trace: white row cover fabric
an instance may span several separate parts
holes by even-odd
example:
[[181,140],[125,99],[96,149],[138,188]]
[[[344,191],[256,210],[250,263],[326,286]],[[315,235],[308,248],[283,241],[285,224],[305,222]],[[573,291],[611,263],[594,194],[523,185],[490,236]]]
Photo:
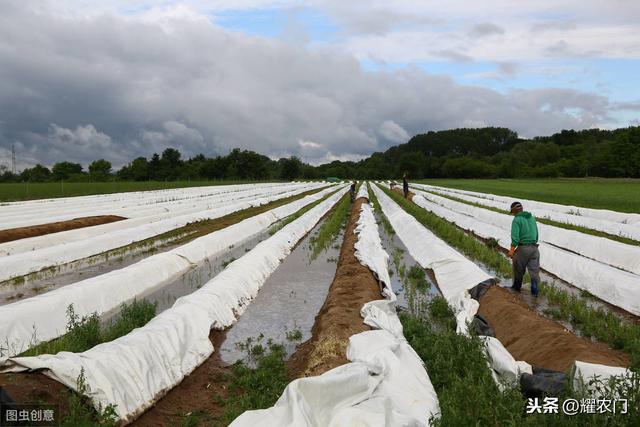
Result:
[[[636,315],[640,315],[640,276],[618,269],[546,243],[544,241],[539,244],[541,268],[581,289],[585,290],[601,299]],[[499,227],[479,220],[473,217],[459,213],[428,200],[419,194],[412,199],[417,205],[452,223],[483,238],[493,238],[505,249],[510,248],[510,226]]]
[[196,265],[227,250],[231,245],[236,245],[268,227],[276,221],[294,213],[303,207],[320,199],[337,188],[329,188],[322,191],[277,208],[244,220],[238,223],[194,240],[170,251],[153,255],[127,267],[74,283],[55,290],[0,307],[0,337],[8,348],[9,356],[13,356],[24,351],[38,342],[47,341],[63,335],[66,331],[66,308],[73,303],[75,312],[81,317],[96,312],[101,315],[117,308],[123,303],[127,303],[165,285],[174,281]]
[[29,252],[25,252],[0,258],[0,282],[16,277],[39,271],[49,267],[58,266],[97,255],[110,250],[127,246],[131,244],[181,227],[193,222],[221,217],[242,210],[263,205],[275,200],[297,194],[308,190],[303,188],[290,192],[263,196],[244,201],[238,201],[208,210],[200,211],[120,230],[79,241],[66,242]]
[[[368,203],[361,204],[361,212],[355,229],[358,239],[355,244],[355,256],[361,264],[369,268],[373,273],[378,281],[384,284],[382,288],[382,294],[391,301],[395,301],[396,297],[390,285],[391,281],[389,276],[388,267],[389,254],[383,249],[372,206]],[[364,182],[360,188],[358,198],[365,197],[368,201],[369,197],[366,185]]]
[[[623,243],[609,239],[549,225],[538,222],[539,237],[540,241],[574,252],[580,255],[629,272],[640,274],[640,247]],[[425,199],[451,210],[468,216],[506,230],[510,231],[513,217],[509,215],[459,202],[424,191],[415,192]],[[422,203],[422,198],[417,198],[416,204]]]
[[0,206],[0,222],[2,229],[22,227],[97,215],[118,215],[130,218],[145,216],[182,206],[189,202],[198,202],[202,199],[214,199],[219,196],[228,199],[235,193],[240,193],[249,191],[266,190],[273,188],[287,188],[283,185],[265,184],[247,184],[235,186],[207,187],[197,187],[186,189],[178,193],[173,190],[164,190],[149,197],[146,193],[122,193],[116,197],[100,200],[89,201],[82,198],[63,204],[53,202],[48,204],[36,203],[19,208],[13,208],[9,206]]
[[[618,236],[626,237],[632,239],[640,241],[640,223],[624,223],[612,221],[605,218],[596,218],[553,210],[545,209],[546,204],[529,200],[517,199],[523,203],[525,210],[532,212],[536,217],[545,218],[559,222],[580,226]],[[515,201],[515,198],[500,197],[500,200],[489,199],[476,196],[467,195],[459,192],[455,192],[448,188],[436,187],[420,184],[413,184],[414,187],[456,197],[460,199],[493,207],[509,211],[511,202]],[[564,207],[570,212],[569,207]]]
[[36,357],[21,357],[9,359],[3,364],[2,371],[12,372],[43,368],[45,374],[73,389],[83,368],[89,395],[95,406],[116,405],[117,416],[125,422],[130,422],[180,382],[215,351],[208,337],[211,329],[224,329],[234,323],[283,259],[288,255],[299,240],[307,234],[322,217],[348,190],[343,188],[289,224],[234,262],[201,288],[191,294],[178,299],[171,308],[161,313],[144,326],[111,342],[105,343],[79,354],[64,352],[54,355],[44,355]]
[[373,190],[385,215],[388,219],[400,239],[404,243],[412,257],[424,268],[433,270],[436,280],[445,299],[449,300],[464,291],[470,289],[483,282],[492,278],[476,265],[444,242],[427,229],[413,217],[396,204],[383,192],[374,185]]
[[421,359],[407,342],[402,333],[402,326],[395,312],[394,302],[396,297],[389,285],[387,264],[388,256],[381,245],[377,227],[369,205],[363,203],[356,231],[358,238],[356,245],[356,256],[361,263],[371,269],[380,281],[382,292],[387,299],[366,303],[361,310],[364,322],[376,329],[350,336],[347,358],[351,363],[337,367],[319,376],[297,379],[289,384],[280,398],[272,408],[245,412],[232,423],[231,427],[288,426],[427,426],[431,416],[439,416],[439,402]]
[[362,182],[359,187],[358,191],[356,195],[356,199],[358,199],[363,197],[368,199],[368,195],[367,186],[365,182]]
[[[620,367],[615,367],[578,361],[575,361],[572,367],[570,375],[575,390],[582,390],[597,398],[601,397],[601,391],[599,385],[607,383],[611,379],[615,377],[619,379],[625,379],[631,381],[632,372],[628,369]],[[625,400],[628,396],[617,396]]]
[[[435,276],[439,289],[456,315],[457,327],[457,334],[468,334],[468,325],[473,319],[479,308],[479,303],[470,297],[468,290],[493,278],[484,272],[474,263],[452,248],[419,223],[413,216],[407,213],[376,186],[372,186],[383,212],[412,257],[424,268],[431,269]],[[518,380],[523,372],[532,373],[532,366],[523,361],[516,361],[497,338],[485,337],[485,347],[494,379],[499,386],[504,386]]]
[[416,184],[422,187],[429,187],[443,191],[472,196],[483,199],[497,201],[505,204],[514,202],[516,199],[522,203],[533,206],[537,209],[567,214],[576,216],[580,216],[631,225],[636,224],[640,225],[640,214],[620,212],[611,210],[580,207],[569,205],[563,205],[526,199],[495,195],[495,194],[476,192],[445,187]]
[[[132,216],[122,212],[117,212],[128,218],[120,221],[70,230],[17,240],[0,244],[0,256],[6,256],[39,249],[50,246],[82,240],[120,230],[179,216],[185,214],[208,210],[243,200],[248,201],[262,196],[288,192],[301,186],[291,186],[289,187],[276,187],[242,190],[193,199],[181,200],[177,202],[165,203],[153,206],[153,211],[141,212],[140,208],[133,203],[131,209],[136,210],[137,214]],[[44,216],[40,216],[37,222],[48,222],[49,219],[43,221]],[[305,186],[301,188],[316,188]]]
[[315,185],[275,187],[245,190],[194,199],[182,200],[176,203],[157,205],[152,212],[148,212],[144,215],[140,214],[134,217],[124,214],[127,219],[111,223],[48,234],[4,243],[0,244],[0,256],[14,255],[64,243],[88,239],[96,236],[134,227],[152,223],[186,214],[209,210],[242,201],[248,201],[267,195],[275,195],[293,190],[307,191],[319,187]]

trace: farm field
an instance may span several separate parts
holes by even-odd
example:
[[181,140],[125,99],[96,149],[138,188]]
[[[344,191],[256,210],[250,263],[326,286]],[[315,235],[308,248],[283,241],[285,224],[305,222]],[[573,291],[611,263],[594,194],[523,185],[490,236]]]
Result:
[[[555,203],[531,204],[531,211],[548,216],[553,223],[540,223],[540,296],[531,295],[528,274],[520,294],[503,288],[511,284],[511,264],[508,256],[511,218],[504,213],[505,198],[487,196],[498,191],[462,192],[433,182],[412,184],[409,199],[382,181],[361,182],[351,198],[348,184],[315,182],[230,184],[7,203],[0,208],[0,290],[0,386],[12,405],[37,402],[54,405],[61,425],[271,426],[286,425],[519,425],[536,426],[636,425],[640,415],[640,244],[640,214],[581,208],[580,212]],[[578,411],[573,417],[561,413],[564,401],[589,402],[591,398],[618,402],[618,411]],[[561,409],[554,414],[531,409],[534,402],[552,402],[557,398]],[[70,220],[113,216],[117,221],[75,223],[65,228]],[[574,228],[555,226],[554,221]]]
[[126,192],[158,190],[193,187],[248,183],[250,181],[228,181],[221,180],[217,181],[123,181],[101,182],[58,182],[36,183],[0,183],[0,202],[4,202],[50,198],[81,196]]
[[580,179],[574,178],[562,178],[560,179],[433,179],[417,181],[422,183],[492,194],[530,199],[566,205],[572,205],[600,209],[607,209],[625,212],[640,212],[640,179],[613,179],[591,178]]

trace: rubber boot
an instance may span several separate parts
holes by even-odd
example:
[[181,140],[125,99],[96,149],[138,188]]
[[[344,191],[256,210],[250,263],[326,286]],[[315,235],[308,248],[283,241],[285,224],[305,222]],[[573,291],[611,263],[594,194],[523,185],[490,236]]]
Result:
[[535,297],[537,297],[539,293],[537,280],[533,279],[531,281],[531,294]]
[[516,292],[521,292],[522,280],[520,280],[514,279],[510,288],[512,290]]

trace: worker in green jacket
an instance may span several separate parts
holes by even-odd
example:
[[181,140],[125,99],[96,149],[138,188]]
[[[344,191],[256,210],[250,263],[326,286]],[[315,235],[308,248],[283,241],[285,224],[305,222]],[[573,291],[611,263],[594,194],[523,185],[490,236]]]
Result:
[[531,277],[531,294],[537,297],[538,293],[539,274],[540,266],[539,262],[540,256],[538,248],[538,231],[536,221],[533,215],[529,212],[523,211],[523,205],[519,202],[515,202],[511,204],[511,213],[514,217],[511,230],[511,246],[509,252],[509,256],[513,262],[513,282],[511,288],[515,291],[520,292],[525,271],[528,270]]

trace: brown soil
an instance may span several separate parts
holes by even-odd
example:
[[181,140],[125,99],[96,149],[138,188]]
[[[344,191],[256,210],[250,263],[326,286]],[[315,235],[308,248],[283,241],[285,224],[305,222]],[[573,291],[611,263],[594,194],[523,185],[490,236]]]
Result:
[[288,367],[293,377],[313,376],[321,374],[340,365],[347,363],[346,350],[350,336],[371,329],[361,321],[360,309],[367,302],[382,298],[378,283],[369,269],[361,264],[356,258],[354,245],[358,237],[353,233],[359,216],[361,203],[367,202],[365,198],[360,198],[353,204],[345,233],[335,277],[331,285],[325,302],[315,319],[311,339],[300,345],[288,363]]
[[68,401],[70,394],[70,390],[62,384],[38,372],[32,373],[14,373],[0,374],[0,386],[18,404],[40,403],[44,402],[48,404],[58,405],[60,409],[59,418],[68,414]]
[[[225,338],[225,331],[212,331],[209,337],[216,350],[213,355],[209,358],[191,374],[133,423],[137,426],[172,426],[182,424],[182,420],[188,412],[202,412],[208,416],[201,419],[209,425],[216,420],[212,418],[223,414],[223,407],[216,403],[216,396],[220,396],[224,400],[227,396],[227,388],[228,382],[224,375],[230,371],[220,358],[218,349]],[[20,404],[45,402],[49,404],[59,405],[62,417],[68,413],[68,401],[71,391],[64,385],[37,372],[32,373],[0,374],[0,385],[14,401]]]
[[612,349],[601,343],[591,341],[573,334],[558,323],[542,316],[529,308],[518,295],[498,286],[491,286],[485,295],[481,297],[480,302],[479,314],[486,318],[489,323],[495,330],[496,336],[513,356],[517,360],[523,360],[533,365],[559,371],[567,371],[572,365],[575,360],[608,365],[625,367],[629,366],[629,358],[625,353]]
[[64,221],[32,226],[0,230],[0,243],[8,242],[26,238],[40,236],[48,234],[71,230],[120,221],[127,218],[113,215],[105,215],[101,216],[91,216]]
[[[395,186],[393,190],[404,197],[404,193],[402,187]],[[409,189],[408,196],[409,197],[407,197],[409,201],[413,201],[412,200],[415,194],[410,190]]]
[[224,406],[219,404],[217,396],[223,401],[227,398],[229,380],[225,376],[230,372],[230,368],[221,359],[219,349],[225,338],[227,332],[213,330],[209,337],[215,349],[214,353],[201,365],[197,368],[178,385],[171,390],[151,408],[130,425],[137,426],[173,426],[182,424],[182,420],[188,413],[201,413],[205,414],[200,420],[208,425],[216,422],[214,418],[223,415]]

